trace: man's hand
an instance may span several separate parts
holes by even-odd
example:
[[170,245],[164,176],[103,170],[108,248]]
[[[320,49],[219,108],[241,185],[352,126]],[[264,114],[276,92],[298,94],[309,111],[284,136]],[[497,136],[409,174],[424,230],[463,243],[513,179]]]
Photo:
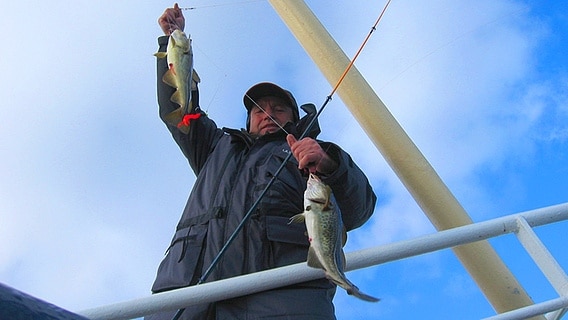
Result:
[[333,160],[327,154],[314,139],[307,137],[299,141],[294,136],[290,134],[286,137],[288,143],[290,146],[292,153],[299,163],[299,170],[308,169],[312,174],[317,172],[325,174],[329,174],[338,168],[338,164]]
[[185,19],[182,13],[182,11],[179,7],[177,3],[175,3],[173,8],[167,8],[161,16],[159,17],[158,22],[165,35],[169,36],[174,30],[178,29],[183,31],[185,26]]

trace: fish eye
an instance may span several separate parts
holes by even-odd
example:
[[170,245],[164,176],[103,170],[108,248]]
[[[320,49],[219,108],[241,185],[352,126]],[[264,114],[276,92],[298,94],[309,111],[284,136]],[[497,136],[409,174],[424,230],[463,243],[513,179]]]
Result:
[[311,211],[311,207],[312,206],[308,205],[305,210],[307,211]]

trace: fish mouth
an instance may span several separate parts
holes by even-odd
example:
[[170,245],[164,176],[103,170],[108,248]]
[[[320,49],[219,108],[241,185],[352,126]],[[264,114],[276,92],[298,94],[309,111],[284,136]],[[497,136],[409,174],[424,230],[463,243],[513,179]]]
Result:
[[313,180],[319,182],[321,181],[319,177],[315,174],[314,173],[310,173],[309,178],[311,180]]

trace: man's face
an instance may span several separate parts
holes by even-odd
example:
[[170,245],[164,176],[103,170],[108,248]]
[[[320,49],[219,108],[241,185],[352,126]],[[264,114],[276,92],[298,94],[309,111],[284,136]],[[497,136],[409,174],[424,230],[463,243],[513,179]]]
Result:
[[[285,125],[288,122],[293,122],[293,111],[283,100],[277,97],[268,96],[260,98],[256,102],[257,106],[255,105],[250,112],[250,122],[249,133],[261,136],[266,134],[275,132]],[[280,126],[276,125],[275,120]]]

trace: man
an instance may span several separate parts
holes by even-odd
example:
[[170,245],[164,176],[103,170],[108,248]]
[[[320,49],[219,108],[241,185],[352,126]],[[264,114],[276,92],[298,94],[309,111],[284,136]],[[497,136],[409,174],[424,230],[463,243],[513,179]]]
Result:
[[[261,83],[249,88],[243,100],[248,116],[246,129],[219,129],[215,123],[199,110],[197,89],[193,93],[193,102],[201,116],[191,121],[188,135],[165,122],[173,137],[187,159],[197,178],[166,255],[159,267],[152,291],[156,293],[196,284],[266,186],[289,153],[293,154],[250,218],[208,277],[207,282],[306,261],[308,245],[305,224],[288,224],[290,216],[303,212],[303,193],[306,187],[305,171],[315,172],[332,189],[346,228],[351,230],[363,224],[373,212],[376,198],[365,176],[346,153],[336,145],[315,140],[313,136],[320,131],[312,131],[312,137],[299,140],[289,132],[300,134],[307,121],[300,119],[297,103],[291,93],[272,83]],[[210,304],[190,306],[183,312],[182,319],[335,319],[332,300],[336,287],[326,279],[317,280]],[[176,29],[183,29],[185,20],[177,4],[165,11],[158,21],[166,36],[159,38],[160,51],[165,51],[169,34]],[[161,118],[179,107],[169,100],[174,89],[160,81],[167,68],[166,58],[157,60],[158,98]],[[171,319],[175,311],[148,316],[148,319]]]

